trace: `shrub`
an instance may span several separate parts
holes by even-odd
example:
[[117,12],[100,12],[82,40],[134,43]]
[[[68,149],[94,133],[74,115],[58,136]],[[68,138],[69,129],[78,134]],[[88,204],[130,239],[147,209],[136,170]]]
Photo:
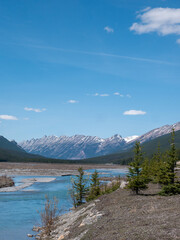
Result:
[[14,186],[14,182],[12,178],[8,177],[5,175],[4,176],[0,176],[0,188],[9,187]]
[[162,189],[159,194],[159,195],[166,196],[175,195],[180,194],[180,183],[176,183],[174,184],[164,185],[162,188]]
[[57,208],[58,202],[59,201],[55,198],[52,200],[50,200],[46,195],[46,200],[44,208],[40,213],[42,229],[43,230],[43,234],[47,235],[45,236],[50,236],[50,234],[54,228],[54,226],[55,220],[56,220],[59,213],[58,206]]

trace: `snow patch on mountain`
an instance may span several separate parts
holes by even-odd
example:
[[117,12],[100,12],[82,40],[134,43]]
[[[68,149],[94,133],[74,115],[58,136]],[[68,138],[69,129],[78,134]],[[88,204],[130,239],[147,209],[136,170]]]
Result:
[[127,142],[125,143],[128,143],[138,138],[140,136],[134,135],[132,136],[130,136],[123,139]]

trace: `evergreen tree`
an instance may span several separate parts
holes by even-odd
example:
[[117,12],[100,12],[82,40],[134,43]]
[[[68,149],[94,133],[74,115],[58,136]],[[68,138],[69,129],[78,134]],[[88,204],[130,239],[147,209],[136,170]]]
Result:
[[143,176],[141,172],[143,157],[142,148],[141,150],[140,142],[136,142],[134,152],[134,160],[130,165],[128,179],[128,185],[127,187],[129,188],[137,194],[139,194],[139,191],[147,188],[147,178],[144,176]]
[[170,184],[174,184],[175,178],[175,169],[177,160],[177,156],[175,144],[175,133],[174,129],[172,129],[171,138],[170,150],[168,152],[168,163],[167,161],[168,165],[169,171]]
[[150,172],[152,173],[150,173],[152,177],[152,181],[155,183],[164,183],[162,182],[166,181],[166,175],[167,165],[165,160],[165,156],[162,155],[160,149],[160,144],[158,144],[157,150],[154,154],[150,162]]
[[92,174],[91,179],[91,183],[88,197],[87,198],[88,201],[93,199],[100,195],[100,186],[99,175],[97,171],[95,170],[96,171]]
[[73,201],[74,207],[76,207],[82,204],[84,200],[88,190],[87,183],[88,180],[84,177],[84,172],[81,166],[78,170],[79,174],[79,175],[76,176],[76,179],[72,179],[72,188],[70,192],[71,192],[71,196]]
[[141,175],[144,179],[146,182],[147,183],[149,183],[152,179],[152,170],[151,161],[149,161],[149,160],[146,156],[146,158],[143,162],[141,166]]
[[165,185],[169,184],[170,180],[169,177],[169,173],[167,161],[167,154],[163,154],[162,157],[162,159],[157,163],[156,161],[156,164],[154,168],[154,171],[155,183],[157,183]]

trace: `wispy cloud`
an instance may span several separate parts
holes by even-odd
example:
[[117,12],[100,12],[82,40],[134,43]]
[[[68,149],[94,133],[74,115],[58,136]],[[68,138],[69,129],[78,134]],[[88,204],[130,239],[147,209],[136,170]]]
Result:
[[8,115],[0,115],[0,119],[5,120],[18,120],[18,118],[14,116]]
[[26,117],[23,119],[26,120],[26,121],[30,119]]
[[103,29],[108,33],[113,33],[114,31],[114,29],[108,26],[107,26]]
[[80,101],[74,100],[68,100],[68,103],[73,104],[78,103]]
[[97,96],[102,97],[109,97],[115,95],[113,96],[117,96],[131,98],[131,95],[129,94],[122,94],[119,92],[114,92],[113,94],[105,93],[101,93],[89,94],[85,94],[88,96],[92,96],[99,97]]
[[42,109],[37,108],[25,107],[24,110],[27,111],[32,111],[38,113],[43,112],[47,110],[46,108],[42,108]]
[[147,113],[145,111],[139,110],[130,110],[126,111],[122,114],[127,115],[144,115]]
[[66,49],[54,47],[49,46],[35,45],[34,45],[27,44],[22,46],[28,47],[40,49],[50,50],[54,51],[58,51],[62,52],[78,54],[88,55],[104,57],[109,57],[123,59],[134,61],[138,61],[151,63],[158,64],[172,65],[176,65],[178,64],[166,61],[153,59],[147,58],[143,58],[128,56],[114,54],[99,52],[80,51],[78,50]]
[[130,28],[131,31],[135,31],[138,34],[142,34],[146,33],[155,32],[163,36],[167,35],[172,34],[180,35],[180,8],[156,8],[150,9],[152,8],[146,8],[137,15],[137,17],[140,21],[139,23],[135,22]]

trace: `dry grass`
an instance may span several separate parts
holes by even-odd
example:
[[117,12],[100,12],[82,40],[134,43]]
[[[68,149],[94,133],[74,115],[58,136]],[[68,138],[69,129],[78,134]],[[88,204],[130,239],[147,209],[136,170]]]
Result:
[[44,207],[44,209],[40,212],[41,226],[42,226],[41,229],[42,230],[41,239],[45,239],[49,240],[49,237],[51,233],[54,229],[55,225],[55,223],[59,214],[58,206],[58,202],[56,198],[55,198],[52,200],[50,200],[46,195],[46,201]]

